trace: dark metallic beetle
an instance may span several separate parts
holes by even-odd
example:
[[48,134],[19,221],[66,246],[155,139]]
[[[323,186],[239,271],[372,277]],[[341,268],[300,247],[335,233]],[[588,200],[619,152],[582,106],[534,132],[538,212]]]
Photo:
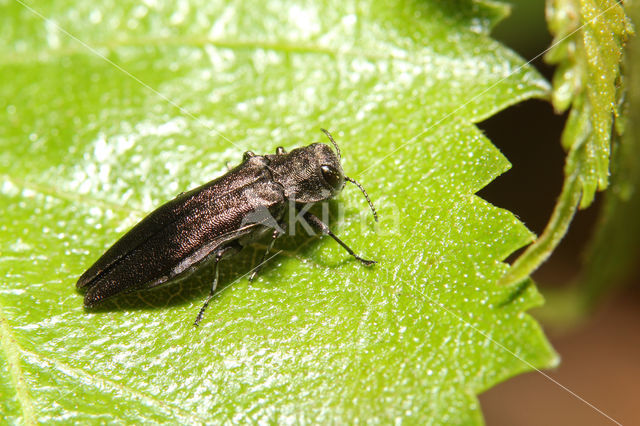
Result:
[[[199,323],[218,283],[218,267],[220,260],[237,252],[249,243],[270,232],[272,238],[260,264],[262,264],[277,237],[283,234],[284,220],[287,208],[301,209],[306,205],[330,199],[342,190],[346,181],[356,184],[364,194],[377,221],[376,212],[366,192],[359,183],[343,174],[339,148],[328,131],[322,129],[337,150],[335,154],[327,144],[316,143],[287,152],[280,146],[274,155],[257,155],[249,151],[245,153],[241,164],[222,176],[202,186],[182,194],[153,211],[129,231],[101,256],[77,281],[77,288],[86,290],[84,305],[90,307],[120,293],[157,287],[181,278],[209,261],[215,262],[213,283],[208,297],[196,318],[195,325]],[[336,240],[346,251],[367,266],[376,263],[358,256],[317,217],[305,211],[303,216],[307,223]],[[257,267],[250,278],[255,278]]]

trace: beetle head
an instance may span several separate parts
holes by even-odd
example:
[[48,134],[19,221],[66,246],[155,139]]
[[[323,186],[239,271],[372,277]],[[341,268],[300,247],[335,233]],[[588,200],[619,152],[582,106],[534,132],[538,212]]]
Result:
[[333,197],[343,189],[345,184],[345,176],[342,168],[338,150],[338,156],[325,144],[318,143],[312,145],[316,155],[318,168],[320,172],[324,186],[331,191],[331,197]]
[[328,145],[321,143],[315,143],[308,146],[295,149],[288,154],[269,156],[270,168],[273,172],[274,178],[284,189],[285,197],[298,203],[314,203],[324,201],[334,197],[343,189],[346,180],[353,183],[361,190],[370,206],[375,219],[377,220],[377,214],[365,190],[357,181],[344,175],[341,163],[341,155],[339,147],[327,130],[321,129],[327,136],[335,148],[335,153]]
[[345,178],[339,159],[328,145],[320,143],[315,143],[305,147],[297,148],[286,154],[282,155],[270,156],[270,168],[273,172],[274,179],[283,186],[286,197],[298,203],[313,203],[331,199],[344,188]]

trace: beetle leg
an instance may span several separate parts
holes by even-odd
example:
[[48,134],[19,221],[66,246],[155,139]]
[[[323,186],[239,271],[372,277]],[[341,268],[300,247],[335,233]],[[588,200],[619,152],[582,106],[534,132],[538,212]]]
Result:
[[213,296],[218,284],[219,276],[219,263],[222,258],[227,255],[231,252],[239,250],[234,246],[228,246],[218,250],[215,255],[214,264],[214,279],[208,296],[205,302],[201,308],[198,314],[194,323],[194,326],[198,326],[203,317],[205,311]]
[[315,227],[323,233],[328,235],[341,245],[347,252],[358,260],[365,265],[369,266],[376,263],[376,261],[364,259],[359,256],[349,247],[331,231],[329,227],[317,217],[308,212],[304,214],[304,218],[313,226]]
[[253,281],[259,271],[264,263],[275,242],[277,238],[281,236],[282,234],[278,229],[274,229],[271,240],[268,245],[267,249],[263,255],[261,260],[255,268],[249,278],[249,281]]
[[243,155],[243,162],[246,161],[251,158],[256,156],[256,154],[254,152],[250,151],[245,151]]
[[276,148],[276,154],[279,155],[283,155],[287,153],[285,149],[281,146],[280,146]]

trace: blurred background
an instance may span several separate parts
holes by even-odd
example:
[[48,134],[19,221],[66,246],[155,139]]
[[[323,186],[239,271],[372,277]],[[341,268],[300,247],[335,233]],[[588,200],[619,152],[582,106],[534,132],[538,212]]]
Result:
[[[576,288],[584,250],[597,222],[604,195],[600,193],[591,207],[577,214],[567,235],[552,256],[533,276],[539,288],[547,299],[547,308],[532,312],[540,321],[561,358],[561,365],[556,369],[544,373],[573,392],[575,396],[538,372],[523,374],[493,388],[479,396],[487,425],[563,425],[570,424],[591,425],[612,424],[598,409],[622,424],[640,424],[640,411],[637,404],[640,390],[640,269],[636,266],[618,287],[598,301],[592,313],[574,315],[575,300],[571,298],[571,291]],[[478,125],[513,164],[512,169],[482,190],[479,195],[494,204],[512,211],[536,234],[541,234],[550,216],[562,186],[565,154],[560,145],[560,137],[567,115],[556,115],[548,102],[531,100],[512,107]],[[529,60],[551,82],[554,69],[547,65],[540,54],[551,45],[552,38],[547,29],[543,0],[522,0],[512,3],[512,14],[495,28],[493,36]],[[550,309],[557,311],[553,317],[547,314]],[[590,407],[581,397],[596,408]]]

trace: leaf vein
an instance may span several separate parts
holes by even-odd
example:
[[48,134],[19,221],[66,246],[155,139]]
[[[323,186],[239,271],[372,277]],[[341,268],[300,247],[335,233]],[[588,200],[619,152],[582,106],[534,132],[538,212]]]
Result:
[[186,419],[190,421],[206,422],[208,419],[202,417],[149,395],[140,392],[130,387],[94,374],[90,374],[84,370],[54,359],[49,358],[38,353],[23,348],[19,348],[32,362],[41,365],[43,362],[49,364],[57,370],[79,381],[90,384],[97,387],[102,384],[127,394],[143,402],[148,406],[161,408],[164,415],[173,415],[179,413],[183,421]]
[[143,216],[146,212],[140,209],[132,208],[122,204],[117,204],[110,201],[97,198],[81,194],[77,194],[70,192],[45,184],[33,182],[3,174],[1,174],[0,179],[10,182],[15,186],[19,188],[31,190],[42,194],[55,197],[65,201],[80,202],[85,204],[121,212]]
[[7,320],[0,309],[0,345],[7,358],[8,368],[12,383],[15,389],[16,395],[22,409],[23,420],[26,425],[35,425],[36,423],[32,400],[26,385],[24,374],[20,365],[20,347],[14,338]]

